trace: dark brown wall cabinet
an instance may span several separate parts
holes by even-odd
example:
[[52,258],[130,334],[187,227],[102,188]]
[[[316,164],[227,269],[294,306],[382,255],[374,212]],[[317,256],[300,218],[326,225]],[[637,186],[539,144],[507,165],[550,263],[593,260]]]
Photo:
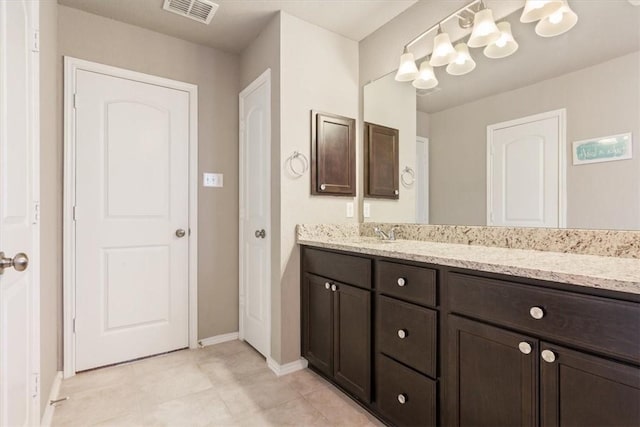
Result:
[[356,170],[355,147],[355,119],[320,112],[312,111],[311,116],[312,127],[311,138],[312,142],[311,153],[311,195],[356,196]]
[[364,142],[364,175],[365,197],[374,198],[399,199],[399,130],[370,123],[365,123]]

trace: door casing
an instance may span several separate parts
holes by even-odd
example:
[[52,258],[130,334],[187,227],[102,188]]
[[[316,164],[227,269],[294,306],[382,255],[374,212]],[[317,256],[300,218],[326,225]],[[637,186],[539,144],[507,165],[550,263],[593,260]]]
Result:
[[64,378],[75,376],[75,335],[74,330],[75,308],[75,226],[74,217],[76,170],[75,165],[76,157],[75,104],[76,71],[83,70],[183,91],[189,93],[189,259],[188,263],[189,277],[188,281],[189,303],[189,348],[198,348],[198,299],[197,294],[198,250],[198,201],[198,93],[196,85],[70,57],[65,55],[64,60],[64,179],[63,206],[63,332]]

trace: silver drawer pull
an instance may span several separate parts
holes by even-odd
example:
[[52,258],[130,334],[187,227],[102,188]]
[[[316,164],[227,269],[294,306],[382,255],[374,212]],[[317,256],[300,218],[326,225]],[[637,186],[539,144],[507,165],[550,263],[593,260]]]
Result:
[[407,330],[403,329],[401,329],[397,331],[397,334],[400,339],[403,339],[407,337],[408,335],[408,334]]
[[331,286],[329,282],[325,282],[325,289],[329,290]]
[[326,190],[326,184],[321,184],[320,186],[320,190],[322,191]]
[[548,363],[552,363],[555,362],[556,358],[556,356],[554,352],[550,350],[544,350],[541,352],[541,356],[544,361]]
[[406,394],[402,393],[397,396],[397,399],[400,404],[404,404],[406,403],[408,399]]
[[406,285],[406,279],[401,277],[397,279],[397,282],[398,286],[403,287]]
[[394,190],[394,195],[399,195],[399,190]]
[[331,291],[335,292],[337,291],[337,287],[334,283],[332,286],[331,284]]
[[520,342],[518,346],[519,350],[524,354],[529,354],[532,352],[532,348],[530,344],[527,342],[523,342],[525,341],[521,342]]
[[531,317],[537,320],[542,319],[544,316],[544,311],[541,307],[533,306],[535,307],[531,307],[529,312],[530,312]]

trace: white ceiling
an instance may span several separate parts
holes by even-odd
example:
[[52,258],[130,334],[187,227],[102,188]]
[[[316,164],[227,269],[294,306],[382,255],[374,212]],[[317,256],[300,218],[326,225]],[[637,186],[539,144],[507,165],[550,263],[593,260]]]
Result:
[[163,10],[163,0],[57,0],[61,4],[193,42],[236,53],[240,52],[256,37],[277,11],[282,10],[299,18],[354,40],[359,41],[414,4],[416,0],[213,0],[220,5],[209,26]]

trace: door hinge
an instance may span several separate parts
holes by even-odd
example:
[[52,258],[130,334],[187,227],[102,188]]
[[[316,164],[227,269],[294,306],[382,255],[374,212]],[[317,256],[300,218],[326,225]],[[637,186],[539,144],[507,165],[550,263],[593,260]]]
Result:
[[39,34],[39,30],[38,29],[34,29],[32,35],[32,52],[39,52],[40,50]]
[[40,217],[40,202],[38,201],[34,201],[33,216],[33,225],[37,225],[39,223]]
[[72,211],[72,213],[73,221],[77,221],[78,216],[77,214],[77,210],[78,212],[77,206],[74,205]]
[[73,318],[72,325],[73,332],[75,335],[76,331],[76,320],[77,319]]
[[76,109],[78,108],[78,95],[79,94],[75,93],[73,95],[73,108]]
[[39,394],[39,373],[33,373],[32,376],[32,397],[37,397]]

